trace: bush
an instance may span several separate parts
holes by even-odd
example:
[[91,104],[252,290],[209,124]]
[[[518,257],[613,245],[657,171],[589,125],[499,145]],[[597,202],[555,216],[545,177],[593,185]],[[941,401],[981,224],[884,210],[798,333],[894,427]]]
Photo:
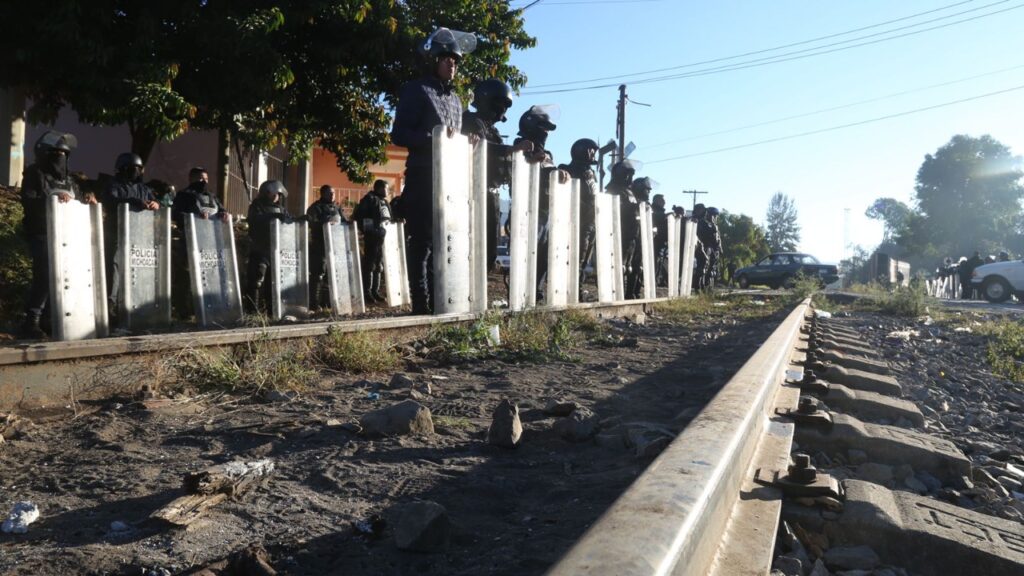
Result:
[[[495,313],[487,314],[467,326],[436,326],[426,338],[425,344],[434,354],[448,361],[474,359],[492,355],[518,360],[527,360],[540,362],[552,360],[571,360],[570,352],[585,339],[598,336],[601,332],[601,323],[594,318],[580,311],[569,311],[558,314],[532,311],[502,316]],[[489,334],[496,325],[499,330],[501,344],[496,346],[490,342]]]
[[1004,321],[992,324],[989,334],[990,340],[987,349],[987,358],[992,368],[993,373],[1016,382],[1024,382],[1024,325],[1013,321]]
[[308,351],[304,349],[295,349],[283,342],[272,341],[264,335],[229,351],[210,349],[186,348],[170,359],[170,372],[176,373],[178,385],[193,387],[201,391],[210,390],[224,390],[237,393],[259,394],[272,390],[302,392],[319,377],[319,372],[309,365]]
[[16,327],[24,310],[24,297],[27,292],[31,278],[31,261],[27,243],[24,238],[22,226],[23,211],[17,189],[0,187],[0,300],[0,330],[6,327],[12,330]]
[[399,356],[390,344],[384,341],[377,335],[367,332],[342,332],[332,328],[327,335],[318,339],[314,348],[316,358],[322,364],[330,369],[359,374],[384,372],[391,370],[398,364]]

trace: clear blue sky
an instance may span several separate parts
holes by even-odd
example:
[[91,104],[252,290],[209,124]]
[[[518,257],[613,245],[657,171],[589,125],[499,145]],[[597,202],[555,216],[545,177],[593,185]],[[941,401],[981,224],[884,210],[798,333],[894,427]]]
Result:
[[[864,211],[876,197],[893,197],[911,203],[916,172],[924,158],[957,134],[992,135],[1019,154],[1024,153],[1024,89],[853,127],[710,154],[706,152],[869,120],[1024,86],[1024,0],[886,0],[637,0],[543,0],[525,12],[527,30],[538,39],[537,48],[513,54],[512,61],[530,77],[501,132],[513,136],[518,116],[532,104],[559,103],[562,114],[548,144],[558,162],[568,162],[571,142],[583,136],[605,141],[613,136],[618,83],[626,82],[631,100],[652,104],[651,108],[630,104],[627,109],[627,139],[638,146],[632,157],[646,163],[641,173],[659,182],[669,204],[692,205],[685,188],[711,191],[697,201],[750,216],[762,224],[770,196],[780,190],[795,200],[802,232],[801,248],[833,263],[846,255],[844,234],[851,244],[872,248],[881,238],[881,225],[864,217]],[[803,50],[831,50],[835,52],[738,70],[646,83],[636,80],[742,63]],[[718,59],[796,43],[800,45],[728,60],[624,78],[618,76]],[[836,110],[710,136],[714,133],[842,106]],[[612,83],[606,88],[558,93],[540,91]],[[939,26],[945,27],[858,47],[846,47]],[[617,78],[564,86],[543,85],[611,76]],[[533,0],[513,0],[512,6],[524,7]],[[803,43],[830,34],[836,37]]]

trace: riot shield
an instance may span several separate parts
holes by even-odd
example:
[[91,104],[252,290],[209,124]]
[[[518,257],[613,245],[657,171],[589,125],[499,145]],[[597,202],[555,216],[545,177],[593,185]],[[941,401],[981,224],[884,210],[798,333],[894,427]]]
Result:
[[[566,306],[570,301],[570,295],[576,294],[578,287],[578,202],[576,206],[577,211],[573,213],[573,197],[578,198],[579,182],[576,178],[561,184],[558,179],[558,171],[553,171],[549,174],[548,223],[548,253],[540,256],[548,258],[548,266],[546,278],[546,304],[550,306]],[[574,277],[577,282],[569,284]]]
[[616,195],[605,193],[596,193],[595,198],[595,272],[597,277],[598,291],[598,301],[604,303],[611,303],[622,299],[622,273],[620,229],[618,203],[619,199]]
[[571,179],[570,216],[572,223],[572,228],[568,267],[568,288],[567,303],[572,304],[579,303],[581,246],[580,239],[581,182],[577,179]]
[[411,304],[405,246],[404,222],[386,222],[382,225],[386,230],[383,249],[383,260],[386,295],[388,306],[395,307]]
[[467,137],[457,134],[448,138],[445,126],[437,126],[433,134],[433,187],[434,211],[433,252],[434,285],[433,292],[434,312],[438,314],[471,312],[486,310],[486,141],[471,147]]
[[539,163],[528,163],[523,153],[515,153],[513,160],[510,193],[511,197],[510,212],[510,240],[509,305],[511,310],[517,311],[534,306],[536,301],[537,239],[540,178],[541,167]]
[[642,201],[639,206],[640,222],[640,235],[643,281],[643,297],[649,299],[656,298],[656,279],[653,230],[653,213],[650,204]]
[[278,321],[285,316],[306,317],[309,313],[308,258],[308,229],[305,222],[282,223],[278,220],[274,220],[271,227],[271,287],[272,317]]
[[682,237],[681,265],[679,296],[688,296],[692,294],[692,286],[695,262],[696,228],[696,222],[685,218],[680,221],[683,226],[681,233]]
[[108,334],[108,323],[102,217],[101,206],[88,205],[75,201],[61,203],[55,194],[48,199],[47,216],[50,296],[49,300],[52,334],[54,340],[76,340],[104,337]]
[[360,314],[365,312],[360,265],[358,231],[356,223],[346,222],[333,224],[324,224],[325,245],[328,249],[328,262],[329,292],[334,313],[340,315]]
[[163,208],[157,211],[132,211],[127,203],[118,205],[118,245],[115,257],[121,270],[122,280],[120,284],[119,313],[124,328],[134,331],[169,328],[171,321],[171,260],[170,229],[171,217],[169,208]]
[[241,320],[243,314],[241,289],[232,220],[202,219],[193,214],[185,214],[185,237],[194,307],[197,321],[202,327],[230,325]]
[[667,249],[668,253],[667,260],[667,275],[668,297],[672,298],[680,296],[679,289],[681,266],[680,254],[681,250],[681,217],[674,213],[667,215]]

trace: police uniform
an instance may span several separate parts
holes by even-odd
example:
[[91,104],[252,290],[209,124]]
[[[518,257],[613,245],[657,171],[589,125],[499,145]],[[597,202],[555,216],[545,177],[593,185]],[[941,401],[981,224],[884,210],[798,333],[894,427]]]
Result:
[[339,223],[345,220],[340,208],[333,202],[321,198],[312,204],[307,210],[306,214],[309,225],[310,303],[313,308],[327,307],[328,293],[326,280],[329,269],[328,253],[329,249],[323,228],[324,224]]
[[187,319],[193,314],[192,306],[190,276],[185,235],[185,215],[192,214],[200,218],[204,215],[209,219],[222,218],[225,211],[219,200],[210,192],[208,183],[197,180],[174,195],[171,212],[176,228],[172,235],[172,278],[173,282],[172,301],[178,318]]
[[139,180],[128,180],[116,175],[107,185],[102,198],[105,214],[105,251],[108,286],[108,314],[116,321],[118,310],[118,305],[121,300],[121,272],[119,262],[119,252],[122,248],[117,241],[118,234],[119,206],[127,203],[130,211],[139,212],[147,209],[147,203],[156,202],[156,198],[151,188]]
[[275,219],[285,223],[293,222],[291,216],[282,204],[276,203],[270,198],[260,195],[249,206],[247,217],[249,225],[249,254],[247,268],[246,291],[246,304],[253,310],[265,310],[269,299],[269,284],[265,284],[266,275],[271,265],[271,254],[270,229]]
[[383,225],[391,219],[390,207],[385,199],[371,191],[363,197],[353,213],[353,221],[359,225],[363,236],[364,255],[362,265],[363,288],[368,300],[383,300],[380,292],[383,269],[383,251],[385,236],[387,230]]

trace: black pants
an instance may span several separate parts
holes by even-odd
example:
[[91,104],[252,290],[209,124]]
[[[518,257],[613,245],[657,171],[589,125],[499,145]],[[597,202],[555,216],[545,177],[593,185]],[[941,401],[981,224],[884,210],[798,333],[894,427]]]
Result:
[[707,269],[707,263],[708,261],[706,253],[698,247],[695,251],[695,257],[693,274],[692,289],[696,291],[702,290],[705,286],[705,276]]
[[309,300],[311,308],[321,308],[329,305],[329,290],[327,282],[327,275],[329,271],[329,263],[326,249],[322,241],[318,242],[314,240],[309,243]]
[[33,235],[27,238],[32,259],[32,278],[29,291],[26,297],[26,315],[33,320],[41,318],[48,305],[49,297],[49,258],[47,237],[43,235]]
[[639,238],[634,237],[624,244],[623,257],[623,261],[626,268],[624,282],[625,298],[630,299],[639,299],[642,295],[643,278],[642,275],[642,251],[639,245]]
[[579,284],[581,293],[586,276],[586,267],[589,263],[593,255],[596,235],[596,231],[593,222],[589,223],[581,223],[579,246],[580,253],[579,274]]
[[369,233],[364,236],[364,256],[361,263],[362,267],[363,291],[369,293],[380,289],[379,282],[374,282],[374,275],[379,275],[383,270],[384,238],[378,235],[376,230]]
[[497,258],[497,249],[501,226],[500,221],[500,205],[499,192],[496,190],[487,193],[487,265],[488,269],[494,269]]
[[193,313],[192,290],[186,242],[184,236],[176,235],[172,237],[172,252],[171,257],[172,273],[172,305],[176,318],[187,321]]
[[406,181],[402,196],[402,208],[406,216],[407,252],[407,261],[413,314],[432,314],[433,270],[433,195],[432,168],[428,166],[408,167],[405,174]]
[[271,267],[270,254],[261,251],[251,250],[248,257],[245,299],[245,304],[249,311],[270,311],[270,283],[265,282],[267,273]]

